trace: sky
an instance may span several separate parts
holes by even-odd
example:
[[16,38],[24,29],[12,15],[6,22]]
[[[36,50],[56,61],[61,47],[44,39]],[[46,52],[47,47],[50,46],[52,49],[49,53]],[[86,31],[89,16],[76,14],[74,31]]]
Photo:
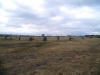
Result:
[[0,34],[13,34],[30,35],[40,35],[44,34],[49,35],[85,35],[100,35],[100,0],[0,0]]

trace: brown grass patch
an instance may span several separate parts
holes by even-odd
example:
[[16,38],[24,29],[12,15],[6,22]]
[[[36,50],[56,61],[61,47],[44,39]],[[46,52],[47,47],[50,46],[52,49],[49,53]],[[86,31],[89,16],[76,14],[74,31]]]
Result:
[[48,41],[44,42],[43,40],[42,42],[42,37],[34,37],[34,39],[33,41],[29,41],[28,38],[25,38],[23,36],[19,42],[16,38],[13,38],[13,40],[4,40],[4,38],[0,38],[0,57],[1,57],[3,61],[3,65],[7,70],[7,75],[99,75],[99,67],[98,67],[100,59],[100,39],[96,38],[88,38],[82,39],[79,37],[73,37],[75,38],[71,41],[68,41],[68,37],[62,37],[61,36],[60,41],[56,41],[56,37],[48,37]]

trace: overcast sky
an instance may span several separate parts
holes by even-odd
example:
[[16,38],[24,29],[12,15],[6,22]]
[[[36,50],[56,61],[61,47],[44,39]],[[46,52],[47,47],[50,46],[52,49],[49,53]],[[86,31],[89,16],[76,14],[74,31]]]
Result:
[[44,34],[49,35],[80,35],[93,34],[97,35],[100,34],[100,0],[0,0],[0,34],[13,34],[38,35]]

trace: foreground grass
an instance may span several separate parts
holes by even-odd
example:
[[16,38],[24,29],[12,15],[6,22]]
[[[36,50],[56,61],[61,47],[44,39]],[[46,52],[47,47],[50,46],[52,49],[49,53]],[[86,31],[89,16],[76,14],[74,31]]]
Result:
[[2,64],[3,64],[2,60],[0,58],[0,75],[6,75],[6,70],[3,66]]
[[54,37],[49,37],[47,42],[43,42],[41,37],[35,37],[35,40],[31,41],[28,41],[28,38],[23,38],[23,39],[19,41],[15,38],[12,40],[5,40],[2,38],[1,37],[0,44],[0,57],[1,57],[3,62],[2,64],[3,66],[6,70],[7,75],[100,75],[100,39],[96,38],[85,38],[84,40],[79,37],[75,37],[74,40],[70,41],[69,42],[67,37],[62,37],[61,36],[60,41],[56,41],[56,38]]

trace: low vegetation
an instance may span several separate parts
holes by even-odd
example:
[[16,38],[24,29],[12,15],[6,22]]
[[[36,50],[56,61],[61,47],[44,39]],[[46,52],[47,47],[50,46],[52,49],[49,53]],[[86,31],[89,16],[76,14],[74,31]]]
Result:
[[1,57],[0,66],[0,75],[100,75],[100,39],[98,38],[90,38],[86,37],[83,39],[80,37],[74,37],[71,42],[70,40],[69,42],[68,37],[60,37],[60,41],[56,41],[56,37],[48,37],[48,40],[46,41],[42,41],[42,37],[34,37],[34,39],[33,41],[29,41],[29,38],[23,37],[22,37],[20,41],[15,38],[14,36],[12,40],[9,40],[9,38],[5,40],[4,38],[0,37],[0,59]]

